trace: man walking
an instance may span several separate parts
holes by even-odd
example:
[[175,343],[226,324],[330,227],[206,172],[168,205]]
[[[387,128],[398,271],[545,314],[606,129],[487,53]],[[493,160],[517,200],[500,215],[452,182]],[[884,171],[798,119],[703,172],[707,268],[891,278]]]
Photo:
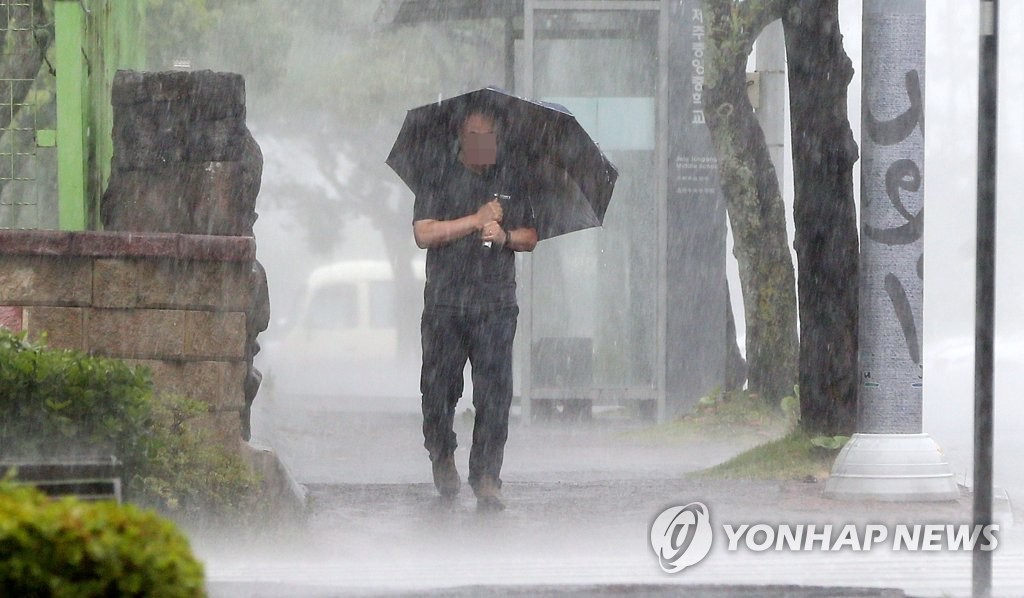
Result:
[[478,507],[485,510],[503,510],[500,475],[512,394],[512,347],[518,312],[515,294],[515,251],[532,251],[538,240],[533,210],[523,177],[499,163],[496,154],[500,120],[485,107],[470,108],[457,120],[458,156],[441,161],[430,191],[417,195],[414,210],[414,236],[418,246],[427,250],[424,308],[421,324],[423,358],[421,380],[424,443],[432,464],[434,483],[443,499],[451,501],[457,497],[461,483],[453,458],[457,444],[453,426],[455,409],[464,387],[463,372],[467,359],[471,362],[475,416],[468,480],[478,500]]

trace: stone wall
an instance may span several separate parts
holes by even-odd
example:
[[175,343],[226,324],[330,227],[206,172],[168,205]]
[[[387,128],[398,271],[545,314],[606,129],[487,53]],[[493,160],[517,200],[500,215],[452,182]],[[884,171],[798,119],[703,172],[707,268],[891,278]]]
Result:
[[[246,126],[245,85],[242,75],[207,71],[183,72],[148,72],[118,71],[112,87],[114,153],[111,176],[100,210],[105,231],[165,232],[252,237],[257,215],[255,209],[262,171],[262,153]],[[245,401],[241,415],[241,436],[249,440],[249,411],[263,376],[253,365],[253,359],[260,349],[256,336],[269,325],[269,298],[265,271],[253,256],[249,264],[250,287],[244,294],[253,300],[241,309],[245,314],[244,352],[247,366],[241,374]]]
[[100,209],[104,232],[0,230],[0,325],[37,336],[46,331],[50,346],[72,348],[148,366],[158,390],[181,393],[210,405],[206,423],[222,442],[247,454],[263,477],[264,497],[301,506],[305,495],[271,451],[249,447],[249,411],[262,377],[252,364],[259,347],[256,338],[269,324],[269,298],[265,271],[256,260],[253,233],[262,166],[262,153],[245,125],[245,87],[241,75],[206,71],[147,73],[119,71],[113,84],[114,150],[111,176]]
[[16,331],[26,330],[33,339],[46,332],[49,346],[118,358],[150,368],[157,389],[184,394],[211,406],[206,423],[226,445],[239,445],[242,432],[240,413],[246,409],[244,383],[248,367],[246,313],[253,303],[252,263],[256,247],[252,238],[158,233],[80,232],[21,230],[0,230],[0,324]]

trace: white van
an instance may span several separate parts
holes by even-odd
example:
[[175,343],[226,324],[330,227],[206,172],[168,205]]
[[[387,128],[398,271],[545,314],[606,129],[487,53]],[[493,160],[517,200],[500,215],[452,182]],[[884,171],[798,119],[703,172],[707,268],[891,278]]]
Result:
[[[265,358],[275,396],[309,397],[418,397],[418,361],[416,357],[401,359],[398,354],[398,332],[396,322],[396,287],[391,264],[384,260],[349,260],[319,267],[310,274],[293,318],[279,343],[275,343]],[[411,264],[421,288],[425,275],[425,259],[419,255]]]

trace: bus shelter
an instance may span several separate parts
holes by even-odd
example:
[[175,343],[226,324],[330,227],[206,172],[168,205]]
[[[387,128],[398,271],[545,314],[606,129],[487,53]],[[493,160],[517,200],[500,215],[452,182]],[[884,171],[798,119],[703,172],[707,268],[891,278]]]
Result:
[[619,169],[619,179],[603,227],[546,240],[534,253],[520,256],[518,263],[520,318],[517,337],[515,390],[525,420],[559,411],[586,417],[594,405],[625,405],[659,421],[689,410],[698,399],[724,386],[726,354],[725,210],[718,184],[715,161],[703,116],[703,13],[698,0],[530,0],[503,2],[404,0],[383,3],[380,18],[394,25],[429,20],[498,18],[505,19],[506,86],[521,96],[559,103],[567,107]]

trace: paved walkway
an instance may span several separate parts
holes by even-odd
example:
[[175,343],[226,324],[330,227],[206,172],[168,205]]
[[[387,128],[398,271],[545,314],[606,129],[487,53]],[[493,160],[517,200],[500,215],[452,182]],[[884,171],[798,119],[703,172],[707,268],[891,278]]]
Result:
[[[416,413],[399,410],[386,413],[356,409],[302,409],[268,404],[258,416],[257,434],[279,451],[311,493],[308,527],[271,545],[221,550],[208,538],[195,538],[197,551],[205,558],[212,596],[324,596],[432,593],[436,595],[582,595],[618,593],[661,595],[685,585],[695,596],[770,595],[782,596],[903,595],[880,591],[887,587],[922,596],[962,596],[970,594],[970,552],[894,552],[885,548],[824,552],[728,551],[722,523],[949,523],[969,521],[969,497],[956,503],[903,505],[834,502],[821,497],[822,482],[695,481],[685,474],[719,462],[763,440],[750,435],[693,442],[653,443],[636,433],[637,423],[615,419],[587,425],[514,427],[510,435],[503,478],[508,510],[497,514],[479,514],[467,486],[456,508],[444,508],[435,498]],[[675,576],[663,573],[649,543],[650,524],[664,508],[700,500],[709,506],[716,536],[710,556]],[[1012,527],[1002,530],[995,558],[995,595],[1024,597],[1024,534]],[[465,478],[470,421],[459,416],[456,429],[464,443],[455,455]],[[840,586],[869,589],[839,591]]]

